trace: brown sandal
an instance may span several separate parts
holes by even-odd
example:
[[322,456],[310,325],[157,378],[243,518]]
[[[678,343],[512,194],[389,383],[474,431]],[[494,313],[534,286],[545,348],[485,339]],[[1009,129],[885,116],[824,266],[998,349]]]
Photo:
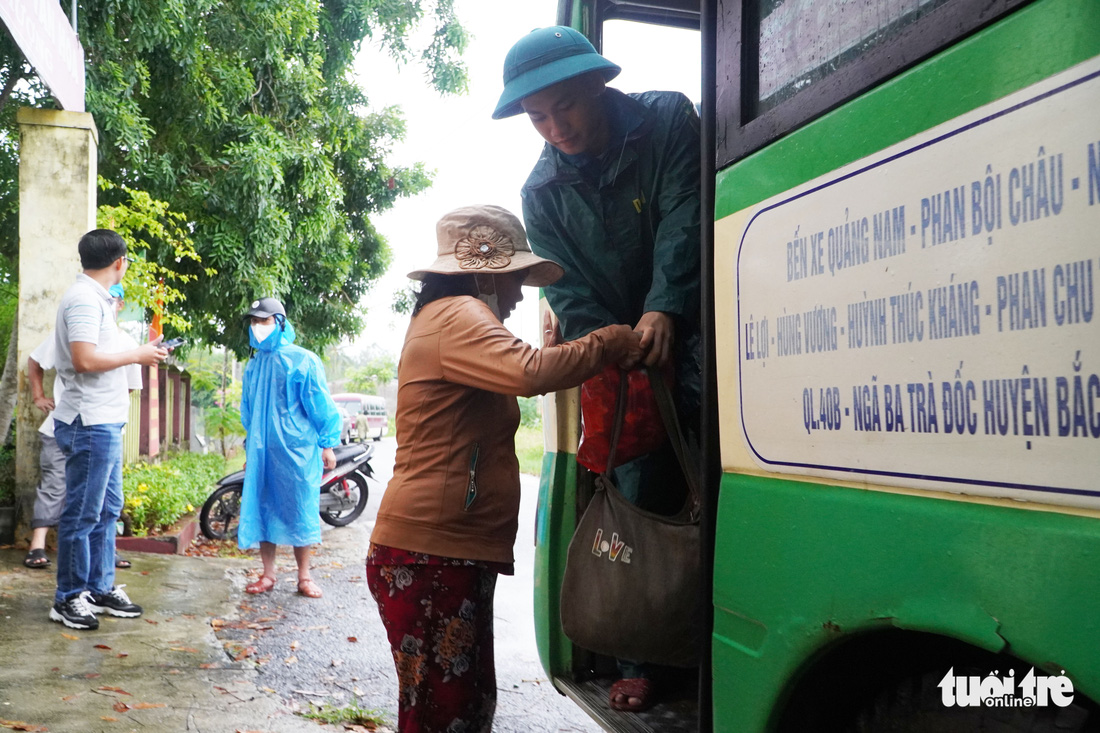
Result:
[[320,598],[324,595],[319,587],[310,577],[306,579],[300,579],[298,582],[298,593],[309,598]]
[[276,583],[276,579],[268,576],[261,576],[258,580],[253,583],[246,586],[245,591],[250,594],[260,594],[269,592],[273,588]]

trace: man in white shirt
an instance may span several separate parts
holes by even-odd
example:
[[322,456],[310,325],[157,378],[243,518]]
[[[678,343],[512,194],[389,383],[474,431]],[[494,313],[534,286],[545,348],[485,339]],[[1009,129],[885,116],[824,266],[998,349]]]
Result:
[[[45,568],[51,563],[44,550],[49,527],[57,527],[65,499],[65,457],[55,441],[53,412],[56,402],[60,400],[64,388],[59,377],[54,377],[53,398],[45,396],[43,379],[46,371],[55,369],[55,334],[52,329],[48,336],[33,350],[28,359],[28,376],[34,405],[48,414],[39,428],[40,450],[39,457],[40,479],[36,492],[32,522],[32,539],[23,565],[34,569]],[[143,388],[142,369],[138,363],[125,367],[130,392]],[[124,292],[121,285],[114,285],[109,289],[116,320],[124,302]],[[119,329],[117,342],[112,351],[123,351],[135,348],[139,345],[124,331]],[[130,562],[116,555],[115,568],[130,568]]]
[[66,457],[66,498],[58,529],[57,588],[49,617],[74,629],[98,629],[97,612],[122,617],[138,617],[142,612],[114,582],[114,528],[123,504],[121,432],[128,415],[127,379],[123,367],[131,363],[154,367],[169,354],[157,341],[125,351],[114,351],[118,333],[108,288],[121,282],[128,265],[126,244],[116,232],[100,228],[83,235],[78,245],[83,271],[62,298],[55,325],[56,367],[63,389],[54,411],[55,440]]

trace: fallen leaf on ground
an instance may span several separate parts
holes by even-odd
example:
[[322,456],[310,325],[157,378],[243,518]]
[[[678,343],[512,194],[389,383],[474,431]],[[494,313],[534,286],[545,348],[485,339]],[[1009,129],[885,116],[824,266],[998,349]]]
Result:
[[253,647],[245,647],[236,653],[233,657],[234,661],[239,661],[247,657],[254,655],[257,650]]
[[176,651],[190,653],[199,653],[198,650],[190,647],[170,647],[170,651]]
[[153,625],[157,625],[160,623],[156,621],[151,619],[145,619],[145,622]]
[[102,686],[97,689],[104,691],[115,692],[129,696],[132,694],[118,687],[106,686]]
[[351,636],[350,636],[346,639],[350,642],[355,643],[358,641],[357,637]]
[[291,651],[299,649],[300,644],[301,643],[297,640],[291,642],[290,647]]
[[117,658],[124,658],[129,656],[129,654],[124,652],[120,652],[122,653],[117,654]]
[[168,706],[164,703],[151,703],[143,702],[141,703],[137,703],[133,705],[133,709],[146,709],[163,708]]
[[21,721],[11,721],[0,719],[0,727],[5,727],[12,730],[23,731],[32,731],[38,733],[48,733],[48,728],[31,724]]
[[297,657],[292,655],[284,660],[284,664],[291,665],[296,664],[298,660]]
[[106,650],[111,650],[111,647],[108,646],[103,644],[97,644],[93,646],[95,649]]
[[110,716],[100,716],[102,721],[103,720],[109,722],[118,722],[119,720],[120,719]]
[[131,706],[124,702],[119,700],[112,706],[115,711],[121,713],[127,712]]
[[211,619],[211,626],[215,629],[219,629],[226,625],[226,620],[218,618],[213,618],[215,619]]
[[65,633],[61,633],[61,636],[67,639],[72,640],[79,640],[79,637],[77,636]]
[[97,678],[101,676],[101,673],[87,673],[83,676],[87,679],[93,679]]
[[216,663],[203,663],[199,665],[199,669],[216,669],[220,666]]

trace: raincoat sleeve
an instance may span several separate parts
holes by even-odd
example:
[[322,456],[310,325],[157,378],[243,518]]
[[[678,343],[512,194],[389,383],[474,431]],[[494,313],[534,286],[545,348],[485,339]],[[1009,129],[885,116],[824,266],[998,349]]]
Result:
[[563,326],[564,339],[572,340],[601,327],[621,322],[612,313],[592,298],[593,284],[584,276],[585,268],[573,255],[567,243],[570,239],[569,233],[558,230],[565,225],[540,199],[545,193],[541,192],[525,192],[522,201],[523,216],[528,238],[533,251],[540,256],[556,261],[564,268],[564,274],[552,287],[543,290],[549,304]]
[[671,115],[667,136],[651,142],[658,146],[660,160],[656,167],[657,204],[660,220],[654,238],[653,278],[643,311],[658,311],[681,316],[693,316],[699,309],[700,235],[700,195],[699,120],[692,103],[684,95],[674,95],[675,103],[664,109],[662,114]]
[[251,378],[252,372],[251,363],[245,369],[242,379],[242,394],[240,406],[240,416],[241,422],[246,431],[250,429],[251,425],[251,402],[252,382]]
[[302,403],[311,423],[318,435],[318,445],[322,448],[332,448],[340,445],[342,418],[327,388],[323,366],[318,358],[311,354],[301,387],[300,394]]
[[575,386],[599,372],[605,364],[617,360],[623,355],[630,330],[619,325],[599,329],[581,338],[558,346],[538,349],[516,337],[496,319],[486,305],[474,299],[458,299],[447,315],[447,321],[440,330],[439,361],[443,377],[446,381],[500,394],[519,396],[532,396]]

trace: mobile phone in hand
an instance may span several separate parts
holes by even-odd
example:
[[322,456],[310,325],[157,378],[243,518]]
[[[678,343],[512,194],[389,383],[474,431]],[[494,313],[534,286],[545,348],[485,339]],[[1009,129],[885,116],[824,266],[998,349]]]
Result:
[[165,349],[172,350],[177,347],[185,343],[186,339],[178,337],[162,343],[161,342],[160,346]]

